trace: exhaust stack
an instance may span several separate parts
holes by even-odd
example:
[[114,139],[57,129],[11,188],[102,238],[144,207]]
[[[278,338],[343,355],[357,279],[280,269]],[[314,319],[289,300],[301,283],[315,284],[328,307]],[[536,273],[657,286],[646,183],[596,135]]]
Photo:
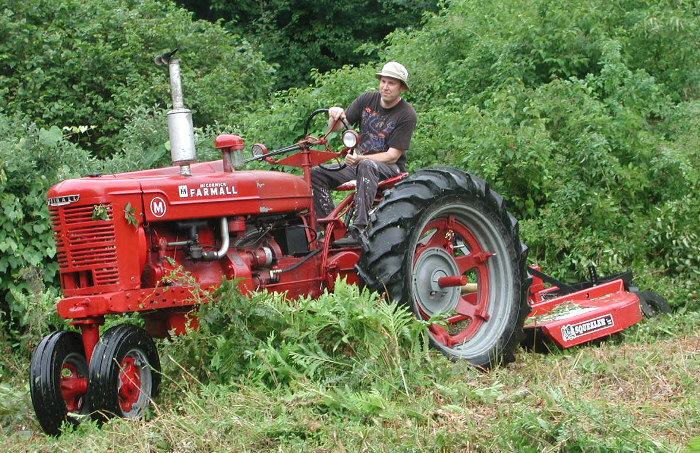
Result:
[[180,166],[180,174],[183,176],[191,176],[191,172],[190,165],[196,161],[196,151],[194,141],[194,131],[191,111],[185,108],[182,91],[182,85],[180,71],[180,60],[172,57],[178,49],[176,49],[168,53],[159,56],[155,58],[155,63],[161,65],[168,64],[171,87],[173,105],[173,109],[168,112],[168,124],[169,136],[171,147],[171,156],[173,164]]

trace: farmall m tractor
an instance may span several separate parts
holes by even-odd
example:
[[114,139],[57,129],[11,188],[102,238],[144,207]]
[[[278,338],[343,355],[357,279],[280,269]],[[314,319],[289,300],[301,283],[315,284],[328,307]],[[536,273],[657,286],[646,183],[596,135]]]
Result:
[[[60,434],[63,423],[77,424],[85,418],[142,417],[156,393],[161,379],[159,354],[152,338],[183,333],[197,322],[189,316],[203,299],[194,296],[198,290],[217,287],[223,279],[236,279],[241,293],[263,290],[286,293],[287,297],[314,296],[333,290],[336,279],[342,278],[386,294],[388,299],[406,304],[418,318],[427,320],[439,313],[442,320],[427,329],[432,345],[446,355],[484,368],[512,360],[514,349],[522,339],[523,325],[532,303],[539,303],[539,313],[549,312],[561,298],[538,295],[558,289],[540,285],[528,296],[531,280],[526,263],[527,249],[519,239],[517,221],[506,210],[503,199],[480,178],[452,168],[425,169],[382,182],[362,247],[334,248],[332,243],[343,236],[353,215],[354,192],[350,186],[338,187],[349,194],[327,218],[316,219],[310,180],[311,167],[338,160],[357,144],[358,134],[349,129],[341,135],[345,148],[338,153],[328,145],[330,134],[318,137],[307,134],[312,118],[325,110],[314,112],[308,119],[302,141],[269,153],[262,144],[253,146],[254,157],[243,160],[244,141],[236,135],[220,135],[214,144],[222,153],[221,160],[196,163],[191,112],[184,107],[179,62],[170,52],[155,60],[169,67],[173,104],[168,119],[173,167],[66,180],[49,189],[48,200],[58,252],[63,299],[58,302],[56,311],[76,329],[52,332],[39,343],[30,362],[30,388],[34,410],[45,433]],[[617,291],[632,314],[629,320],[612,320],[615,330],[635,322],[639,316],[639,299],[615,279]],[[145,328],[121,323],[101,332],[106,315],[140,312]],[[245,162],[255,160],[301,168],[301,176],[278,171],[244,170]],[[190,283],[168,277],[183,269],[191,278]],[[530,326],[542,330],[544,324]]]

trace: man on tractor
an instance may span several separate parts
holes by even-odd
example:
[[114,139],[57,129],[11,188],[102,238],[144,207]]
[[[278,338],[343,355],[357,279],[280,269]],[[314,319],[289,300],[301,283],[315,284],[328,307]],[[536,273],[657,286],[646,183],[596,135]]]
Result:
[[333,247],[351,247],[360,245],[360,236],[368,222],[368,214],[376,195],[378,184],[383,180],[396,176],[405,170],[406,156],[417,121],[417,115],[412,105],[402,98],[401,94],[408,89],[408,72],[404,66],[396,62],[389,62],[383,66],[382,71],[376,74],[379,81],[379,90],[365,93],[357,97],[346,110],[336,106],[329,109],[329,127],[342,128],[344,124],[358,124],[361,132],[359,145],[356,152],[351,152],[345,156],[345,166],[338,166],[337,170],[318,167],[312,168],[312,184],[317,215],[321,218],[328,216],[334,208],[331,190],[351,180],[356,180],[356,203],[354,219],[345,236],[333,243]]

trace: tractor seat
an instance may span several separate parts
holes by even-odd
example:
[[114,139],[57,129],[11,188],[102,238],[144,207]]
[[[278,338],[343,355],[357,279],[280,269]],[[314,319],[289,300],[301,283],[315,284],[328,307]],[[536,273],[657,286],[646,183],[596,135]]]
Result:
[[[396,176],[386,179],[382,181],[378,184],[378,192],[392,187],[403,179],[408,175],[408,172],[403,172]],[[340,191],[348,191],[356,189],[356,180],[350,180],[335,188],[335,190]]]

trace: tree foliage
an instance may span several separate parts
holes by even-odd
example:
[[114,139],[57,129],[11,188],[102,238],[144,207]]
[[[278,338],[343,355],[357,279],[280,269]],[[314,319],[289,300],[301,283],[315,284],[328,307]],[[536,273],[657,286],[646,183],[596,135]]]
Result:
[[690,0],[615,0],[611,1],[589,0],[584,2],[540,0],[534,1],[512,0],[479,2],[464,0],[454,0],[419,31],[395,33],[390,40],[390,54],[414,68],[414,81],[421,99],[448,92],[459,93],[465,101],[476,102],[491,92],[493,87],[518,81],[530,87],[546,84],[554,79],[583,78],[601,73],[609,40],[617,41],[620,48],[621,63],[632,71],[643,70],[665,88],[675,101],[696,97],[700,75],[697,70],[700,57],[696,51],[699,45],[697,2]]
[[356,65],[376,59],[377,48],[386,35],[398,28],[418,27],[425,11],[436,11],[438,2],[429,0],[410,1],[400,0],[356,0],[341,2],[329,0],[319,0],[311,2],[307,0],[249,0],[232,2],[221,0],[204,1],[196,0],[177,0],[180,4],[195,12],[200,17],[212,20],[223,19],[230,30],[250,38],[265,56],[265,60],[276,65],[276,88],[307,86],[312,80],[312,68],[324,72],[346,65]]
[[157,106],[164,108],[170,101],[167,69],[154,67],[155,55],[180,47],[187,106],[193,110],[198,125],[229,120],[233,113],[242,114],[248,105],[269,94],[272,81],[271,69],[243,38],[228,33],[222,27],[203,21],[193,21],[191,14],[166,1],[152,0],[81,1],[75,0],[29,0],[21,2],[2,0],[0,4],[0,27],[5,31],[0,37],[0,96],[4,101],[6,112],[26,114],[41,127],[67,128],[80,132],[73,136],[82,146],[108,156],[118,148],[119,136],[133,108]]
[[56,126],[45,129],[24,118],[17,116],[10,117],[0,114],[0,217],[0,313],[10,314],[13,320],[21,324],[31,324],[30,318],[38,313],[45,314],[48,308],[54,310],[52,299],[46,300],[42,295],[46,285],[53,285],[58,266],[55,261],[56,253],[46,200],[46,191],[53,184],[61,180],[86,174],[97,168],[98,162],[87,153],[64,139],[61,131]]

